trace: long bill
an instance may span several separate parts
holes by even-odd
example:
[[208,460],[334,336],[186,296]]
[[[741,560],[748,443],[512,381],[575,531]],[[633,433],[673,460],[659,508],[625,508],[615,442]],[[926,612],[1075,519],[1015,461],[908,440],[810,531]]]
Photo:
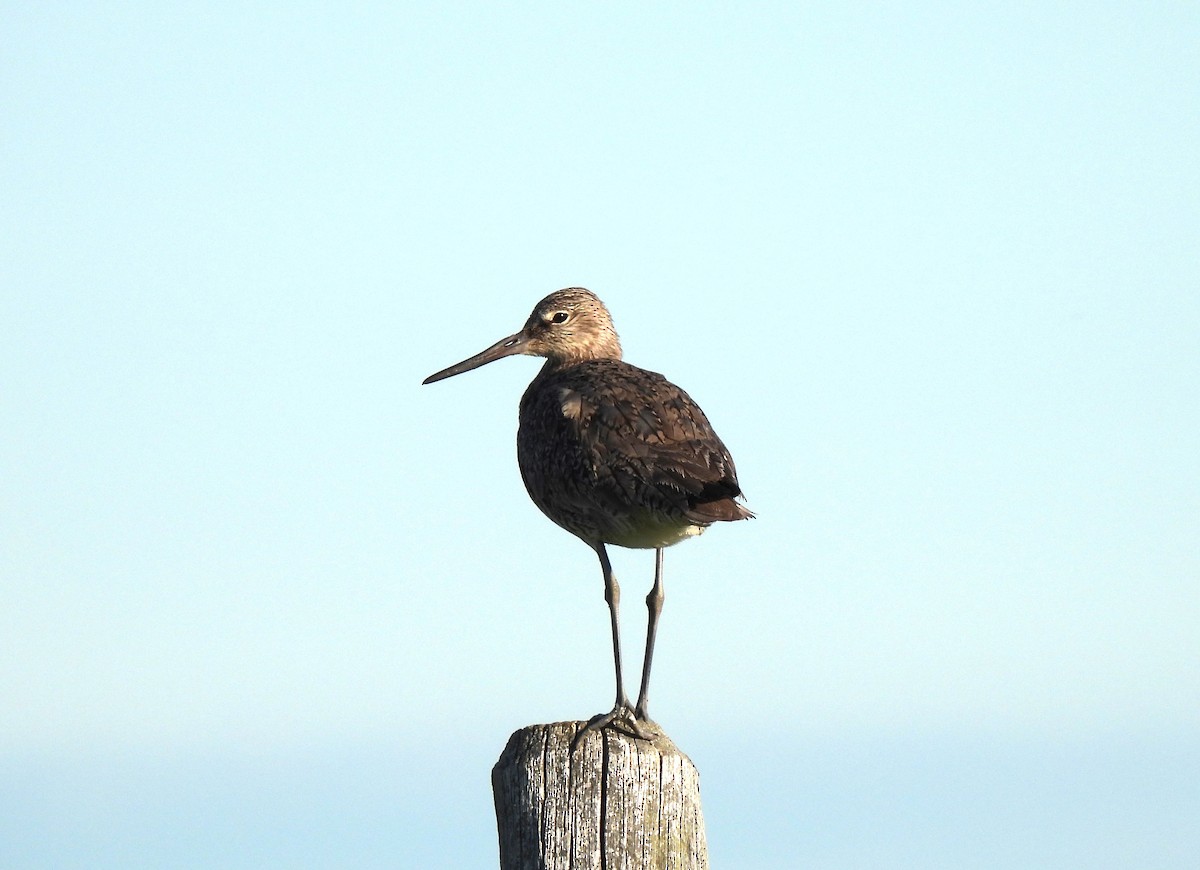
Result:
[[472,370],[499,359],[509,356],[523,353],[528,340],[523,331],[503,339],[481,352],[471,357],[433,374],[424,379],[423,384],[428,384]]

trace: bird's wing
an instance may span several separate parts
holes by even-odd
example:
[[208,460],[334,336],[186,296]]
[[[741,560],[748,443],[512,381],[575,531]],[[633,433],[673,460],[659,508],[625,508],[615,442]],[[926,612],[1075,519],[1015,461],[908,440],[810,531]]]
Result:
[[609,474],[633,498],[644,498],[651,493],[685,514],[696,513],[699,522],[740,518],[729,514],[731,509],[717,505],[741,495],[732,458],[699,406],[684,391],[659,374],[614,361],[605,360],[592,363],[608,368],[603,377],[580,378],[569,386],[577,394],[579,435],[591,452],[600,472]]

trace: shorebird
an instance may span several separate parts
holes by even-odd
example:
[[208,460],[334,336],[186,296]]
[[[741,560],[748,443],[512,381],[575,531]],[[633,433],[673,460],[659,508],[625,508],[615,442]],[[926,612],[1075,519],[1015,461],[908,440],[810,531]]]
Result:
[[[621,345],[607,308],[594,293],[576,286],[551,293],[537,304],[522,329],[473,356],[427,377],[423,384],[439,381],[511,355],[542,356],[546,361],[523,394],[520,404],[517,449],[521,476],[531,499],[548,518],[589,545],[599,556],[610,615],[617,695],[612,710],[593,717],[578,735],[619,722],[639,737],[648,737],[638,723],[654,725],[648,714],[648,688],[657,626],[663,603],[663,548],[700,534],[713,523],[750,518],[754,515],[737,500],[741,494],[732,457],[699,407],[684,391],[659,374],[623,362]],[[618,613],[620,592],[606,549],[607,544],[656,551],[654,584],[646,599],[649,615],[640,691],[635,705],[631,706],[623,687]]]

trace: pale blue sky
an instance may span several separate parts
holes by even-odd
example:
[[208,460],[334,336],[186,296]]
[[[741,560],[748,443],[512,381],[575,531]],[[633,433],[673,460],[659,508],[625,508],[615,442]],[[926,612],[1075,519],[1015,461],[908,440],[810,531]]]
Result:
[[[81,3],[49,8],[5,3],[0,72],[0,488],[0,863],[7,867],[471,867],[495,865],[488,769],[517,726],[593,715],[612,703],[607,621],[595,555],[542,517],[525,496],[515,464],[516,402],[538,363],[517,358],[426,388],[420,379],[518,329],[536,300],[562,285],[587,285],[609,303],[629,361],[667,374],[701,403],[733,452],[755,521],[719,528],[666,554],[666,600],[653,687],[655,716],[701,767],[714,867],[1196,867],[1200,855],[1200,341],[1200,12],[1188,4],[755,4],[751,6],[209,4],[203,9]],[[617,550],[633,686],[653,554]],[[455,759],[439,772],[426,752]]]

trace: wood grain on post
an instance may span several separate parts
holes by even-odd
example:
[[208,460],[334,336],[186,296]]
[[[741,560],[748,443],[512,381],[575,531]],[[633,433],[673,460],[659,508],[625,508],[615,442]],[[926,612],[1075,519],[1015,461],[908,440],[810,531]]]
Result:
[[491,773],[498,824],[501,870],[708,870],[708,860],[696,767],[665,734],[655,728],[649,741],[629,736],[613,728],[586,733],[573,753],[570,745],[584,722],[565,722],[524,727],[513,734]]

